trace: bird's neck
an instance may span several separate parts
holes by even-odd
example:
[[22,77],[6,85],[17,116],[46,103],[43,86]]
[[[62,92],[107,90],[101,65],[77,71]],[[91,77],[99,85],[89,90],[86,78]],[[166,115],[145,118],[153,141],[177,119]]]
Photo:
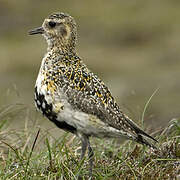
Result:
[[58,64],[66,62],[68,64],[70,64],[76,62],[77,60],[80,61],[81,59],[78,55],[75,50],[70,50],[64,47],[60,46],[61,47],[57,46],[51,46],[53,47],[48,47],[48,50],[43,59],[42,64],[43,68],[48,67],[49,67],[53,68],[55,64]]
[[63,54],[72,53],[74,54],[76,50],[75,49],[75,42],[71,41],[71,39],[67,39],[60,37],[59,38],[55,37],[50,37],[52,38],[46,38],[48,45],[47,51],[49,52],[52,51],[55,53]]

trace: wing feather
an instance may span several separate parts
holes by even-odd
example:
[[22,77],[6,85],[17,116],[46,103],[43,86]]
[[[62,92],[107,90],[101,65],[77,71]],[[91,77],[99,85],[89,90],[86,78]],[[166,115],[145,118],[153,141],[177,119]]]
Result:
[[[142,130],[129,118],[123,114],[107,86],[94,74],[86,67],[80,60],[77,65],[69,66],[66,70],[65,77],[64,75],[61,77],[62,81],[60,82],[66,81],[66,87],[64,88],[64,92],[68,98],[68,102],[76,109],[83,112],[97,116],[100,120],[106,123],[110,126],[120,130],[122,130],[130,134],[135,137],[137,141],[139,141],[140,134],[156,141],[155,139],[146,133]],[[142,137],[143,140],[145,141]]]

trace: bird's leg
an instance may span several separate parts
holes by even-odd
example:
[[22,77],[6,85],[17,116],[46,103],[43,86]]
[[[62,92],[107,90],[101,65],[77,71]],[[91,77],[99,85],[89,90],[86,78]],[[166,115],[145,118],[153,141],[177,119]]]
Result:
[[80,160],[82,161],[85,155],[88,144],[88,138],[86,136],[82,136],[81,139],[81,153]]
[[[77,135],[80,137],[81,141],[81,153],[80,158],[80,162],[81,164],[84,159],[85,154],[87,149],[88,144],[88,140],[87,136],[80,134]],[[77,178],[78,180],[82,178],[81,177],[79,173],[81,172],[79,171],[77,175]]]
[[81,149],[81,153],[80,160],[82,161],[85,155],[87,147],[88,147],[88,151],[89,165],[89,176],[91,179],[92,175],[93,161],[93,157],[94,155],[93,150],[90,145],[89,138],[87,136],[83,135],[80,136],[82,148]]
[[89,177],[92,177],[93,161],[94,159],[93,160],[94,154],[93,149],[92,149],[88,138],[88,151],[89,165]]

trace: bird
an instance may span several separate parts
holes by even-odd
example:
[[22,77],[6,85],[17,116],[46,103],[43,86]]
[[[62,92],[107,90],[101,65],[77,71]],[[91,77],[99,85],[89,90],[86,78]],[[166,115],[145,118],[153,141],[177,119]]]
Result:
[[89,140],[90,137],[105,138],[119,138],[128,139],[144,145],[146,145],[152,148],[157,148],[154,144],[157,140],[145,132],[126,115],[122,111],[109,89],[101,79],[89,69],[78,54],[76,49],[77,39],[77,25],[74,18],[66,13],[59,12],[51,14],[46,18],[41,26],[29,31],[29,35],[41,34],[47,42],[47,51],[42,60],[40,68],[35,85],[34,99],[36,107],[39,111],[59,128],[72,133],[81,139],[81,151],[80,160],[84,159],[87,149],[88,151],[89,165],[89,176],[92,176],[93,162],[94,153]]

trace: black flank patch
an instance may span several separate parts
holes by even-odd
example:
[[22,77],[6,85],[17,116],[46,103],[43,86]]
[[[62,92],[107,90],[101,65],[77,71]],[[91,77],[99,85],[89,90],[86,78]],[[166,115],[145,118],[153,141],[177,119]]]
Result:
[[[70,125],[63,121],[58,121],[57,119],[57,115],[56,113],[52,111],[52,104],[48,104],[43,94],[39,94],[37,91],[37,87],[35,87],[35,93],[36,97],[35,102],[39,110],[41,110],[44,116],[45,116],[51,121],[56,124],[56,126],[64,130],[69,132],[74,133],[76,132],[76,128]],[[44,103],[44,107],[43,105]]]

